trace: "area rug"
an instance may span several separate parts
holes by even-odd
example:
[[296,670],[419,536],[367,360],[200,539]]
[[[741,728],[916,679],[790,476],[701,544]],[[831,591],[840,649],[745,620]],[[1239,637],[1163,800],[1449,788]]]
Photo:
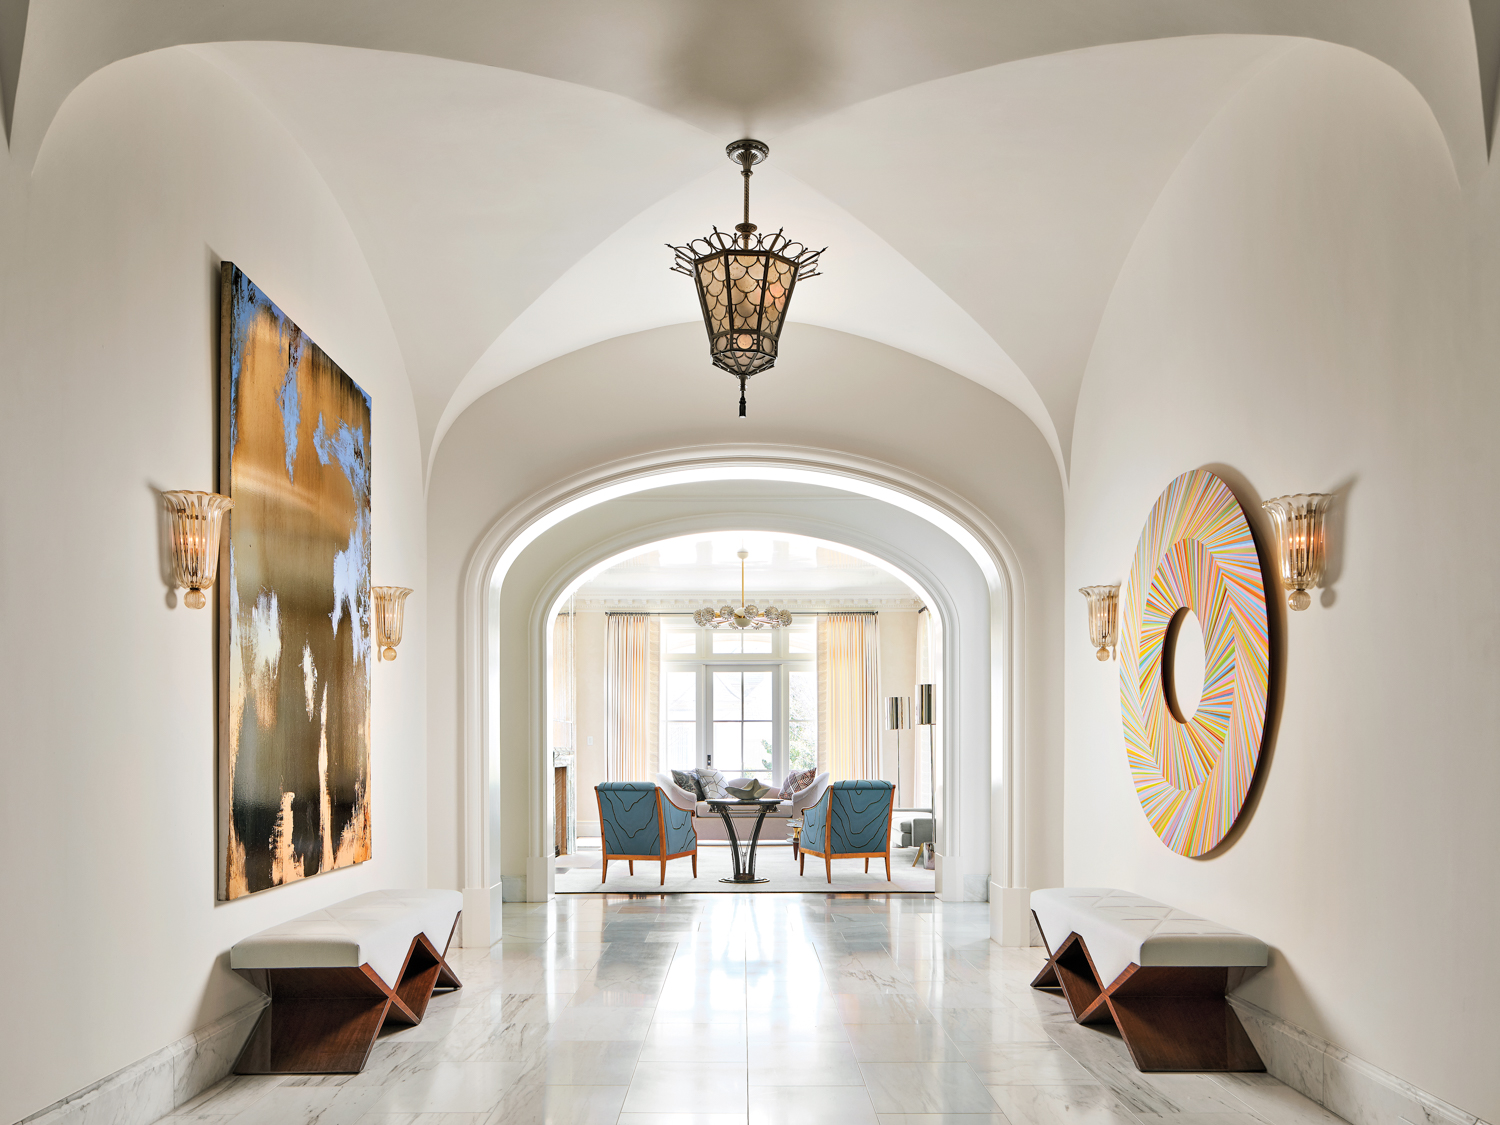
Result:
[[883,860],[871,860],[869,874],[864,873],[864,859],[833,860],[833,883],[827,881],[823,859],[808,856],[805,875],[799,875],[789,845],[765,845],[757,853],[757,875],[769,881],[757,884],[736,884],[719,882],[732,874],[732,862],[728,847],[699,843],[697,879],[692,878],[692,862],[686,858],[668,861],[665,887],[661,883],[660,861],[636,860],[634,875],[630,875],[626,861],[610,860],[607,884],[600,881],[601,857],[595,850],[557,858],[554,891],[561,894],[614,893],[741,893],[745,892],[866,893],[872,892],[933,893],[934,872],[913,864],[917,849],[892,849],[892,880],[886,881]]

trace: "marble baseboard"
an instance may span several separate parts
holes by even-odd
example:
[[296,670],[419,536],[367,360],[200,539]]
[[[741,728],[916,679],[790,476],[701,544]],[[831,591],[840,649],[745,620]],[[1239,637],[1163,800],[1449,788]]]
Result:
[[988,902],[990,877],[986,874],[968,874],[963,877],[963,901],[970,902]]
[[268,999],[261,998],[22,1120],[16,1125],[149,1125],[227,1077]]
[[1426,1092],[1266,1010],[1232,995],[1229,999],[1272,1076],[1354,1125],[1486,1125],[1480,1119]]
[[527,902],[527,878],[523,876],[508,876],[501,876],[501,898],[503,902]]

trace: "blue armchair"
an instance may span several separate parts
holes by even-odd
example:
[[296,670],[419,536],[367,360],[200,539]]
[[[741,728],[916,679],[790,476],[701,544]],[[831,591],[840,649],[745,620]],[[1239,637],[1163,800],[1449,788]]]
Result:
[[611,859],[627,860],[632,875],[635,859],[659,859],[661,866],[661,885],[665,884],[667,860],[688,856],[692,857],[693,877],[697,876],[697,838],[693,823],[694,808],[681,808],[665,797],[661,788],[651,782],[606,782],[596,786],[603,840],[603,869],[601,883],[607,879],[608,865]]
[[831,863],[833,858],[865,858],[865,872],[869,872],[869,858],[884,857],[888,883],[891,878],[890,853],[891,821],[894,797],[894,784],[888,781],[848,780],[833,783],[813,805],[804,811],[800,846],[802,856],[798,874],[804,873],[806,856],[810,854],[824,858],[827,877],[831,884]]

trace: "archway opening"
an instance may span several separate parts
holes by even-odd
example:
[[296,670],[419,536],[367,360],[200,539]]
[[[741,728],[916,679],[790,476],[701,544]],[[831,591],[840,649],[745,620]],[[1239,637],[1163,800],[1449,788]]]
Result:
[[1027,944],[1024,778],[1014,749],[1023,736],[1023,718],[1013,702],[1024,694],[1024,626],[1017,558],[1001,531],[962,497],[893,466],[827,450],[773,447],[666,449],[598,467],[556,485],[500,516],[475,547],[465,578],[463,841],[466,945],[486,944],[497,936],[502,899],[547,900],[554,872],[545,664],[550,612],[563,592],[589,570],[612,557],[674,534],[731,528],[793,531],[864,549],[904,571],[933,601],[944,631],[942,694],[937,702],[935,806],[939,823],[935,845],[938,894],[945,899],[991,901],[992,930],[1002,942]]
[[[854,546],[776,528],[699,531],[633,546],[601,561],[560,592],[548,611],[547,730],[550,739],[555,893],[787,890],[932,893],[936,730],[917,721],[921,685],[941,697],[943,631],[918,581],[882,557]],[[693,811],[695,862],[630,874],[622,863],[608,868],[604,839],[607,799],[597,787],[613,782],[662,784],[667,795]],[[810,880],[798,862],[803,810],[828,782],[863,781],[890,786],[884,821],[865,863],[816,864]],[[737,814],[727,824],[709,799],[760,784],[777,803],[765,818]],[[737,822],[742,867],[750,862],[747,834],[755,838],[759,884],[723,882],[734,863],[729,835]],[[742,607],[761,619],[736,625],[733,611]],[[700,609],[722,620],[703,624],[693,616]]]

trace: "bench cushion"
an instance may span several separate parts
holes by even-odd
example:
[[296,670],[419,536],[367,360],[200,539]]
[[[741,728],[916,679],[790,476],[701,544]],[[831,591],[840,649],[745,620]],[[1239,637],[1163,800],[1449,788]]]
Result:
[[233,945],[229,961],[233,969],[261,968],[357,967],[367,962],[387,985],[394,989],[414,937],[423,932],[438,952],[443,954],[462,904],[462,892],[451,890],[382,890],[363,894],[259,932]]
[[1052,953],[1074,932],[1080,934],[1102,983],[1109,985],[1132,963],[1142,966],[1187,966],[1238,967],[1265,966],[1269,948],[1258,939],[1190,913],[1132,893],[1106,888],[1055,888],[1031,892],[1031,905]]

